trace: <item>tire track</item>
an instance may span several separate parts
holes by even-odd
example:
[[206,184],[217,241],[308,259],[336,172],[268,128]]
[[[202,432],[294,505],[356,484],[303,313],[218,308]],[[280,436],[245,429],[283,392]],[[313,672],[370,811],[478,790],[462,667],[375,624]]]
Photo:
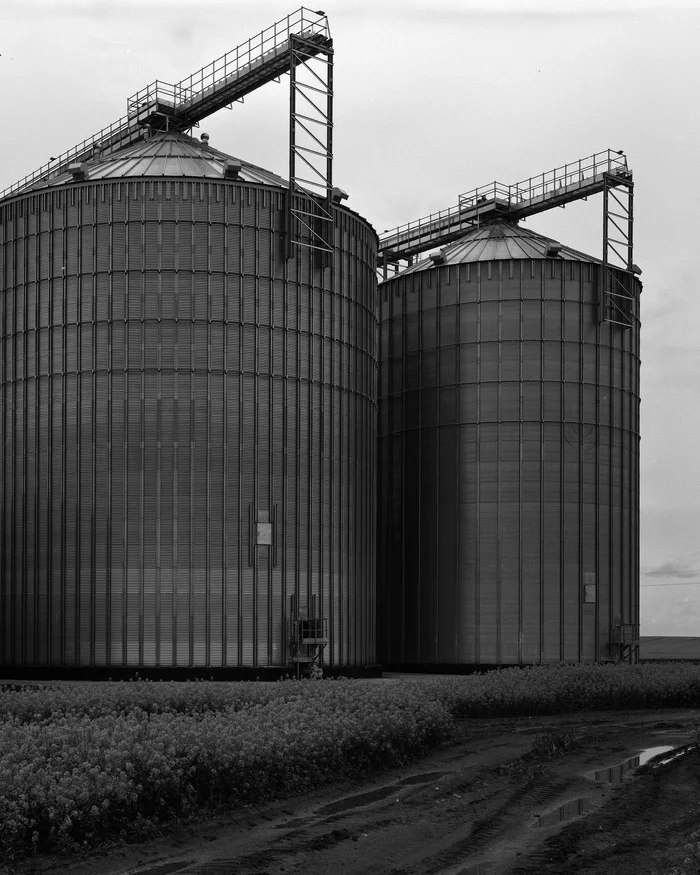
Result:
[[569,788],[570,782],[562,779],[554,780],[542,777],[535,786],[520,786],[494,809],[476,820],[468,837],[455,842],[437,854],[422,859],[416,871],[434,873],[476,856],[487,856],[489,847],[513,832],[526,826],[533,808],[558,796]]

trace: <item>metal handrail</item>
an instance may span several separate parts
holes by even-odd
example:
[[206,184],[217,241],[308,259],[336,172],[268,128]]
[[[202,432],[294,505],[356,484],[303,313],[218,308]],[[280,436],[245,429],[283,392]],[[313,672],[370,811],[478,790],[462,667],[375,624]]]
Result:
[[602,174],[616,172],[620,170],[627,170],[627,160],[623,153],[608,149],[603,151],[517,182],[511,185],[506,185],[496,182],[472,190],[459,196],[460,207],[474,205],[480,197],[492,195],[494,199],[499,195],[510,203],[515,204],[551,193],[566,189],[573,184],[577,186]]
[[160,80],[156,80],[127,99],[127,109],[130,116],[137,112],[145,106],[156,102],[169,104],[174,107],[180,103],[195,96],[195,92],[181,87],[179,83],[175,85]]
[[272,57],[288,50],[289,40],[292,35],[330,37],[327,16],[302,7],[296,12],[286,16],[238,46],[176,83],[170,84],[157,80],[137,92],[128,99],[127,104],[130,113],[156,101],[172,102],[175,107],[186,102],[194,101],[198,96],[206,92],[210,93]]
[[562,193],[573,187],[577,188],[605,173],[627,172],[627,159],[623,153],[609,149],[509,185],[496,181],[475,188],[459,196],[457,205],[430,214],[387,231],[380,236],[380,246],[384,248],[421,234],[432,234],[444,227],[453,226],[456,221],[463,220],[466,225],[474,224],[476,218],[462,215],[467,210],[472,210],[484,202],[503,202],[504,207],[513,207],[551,195]]
[[166,103],[176,107],[190,103],[205,92],[211,93],[270,57],[283,52],[292,35],[331,38],[326,14],[300,7],[296,12],[286,16],[248,40],[174,85],[157,79],[127,99],[127,116],[119,119],[1,191],[0,200],[25,189],[38,180],[50,178],[64,171],[70,163],[90,157],[98,147],[104,149],[113,144],[143,137],[143,131],[138,122],[139,110],[156,102]]
[[72,148],[67,150],[13,184],[0,191],[0,200],[13,194],[25,188],[36,180],[49,178],[62,172],[68,164],[93,155],[96,148],[111,140],[123,140],[128,133],[133,124],[128,117],[122,117]]
[[[401,242],[402,237],[411,237],[423,230],[427,233],[432,233],[439,229],[441,225],[450,226],[454,225],[454,220],[460,218],[463,211],[462,206],[453,206],[430,214],[419,219],[408,222],[384,233],[380,238],[380,243],[385,247],[389,241]],[[468,220],[468,224],[472,224],[472,220]]]
[[639,624],[631,623],[618,623],[613,626],[613,639],[614,643],[623,644],[632,644],[637,642],[639,638]]
[[290,618],[290,640],[302,645],[307,641],[317,641],[320,639],[328,640],[328,619],[320,617],[305,618],[301,617]]
[[285,17],[248,40],[178,83],[179,88],[193,88],[196,81],[201,91],[222,84],[231,74],[235,74],[239,68],[257,60],[261,60],[265,54],[279,50],[282,45],[288,42],[291,35],[311,36],[320,35],[330,39],[330,33],[326,14],[302,8]]

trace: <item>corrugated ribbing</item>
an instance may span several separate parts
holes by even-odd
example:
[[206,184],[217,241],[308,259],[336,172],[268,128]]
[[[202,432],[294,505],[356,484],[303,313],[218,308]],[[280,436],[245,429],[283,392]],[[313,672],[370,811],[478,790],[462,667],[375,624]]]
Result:
[[[332,635],[324,660],[335,665],[374,663],[374,500],[376,413],[376,236],[363,219],[337,209],[334,269],[324,268],[310,248],[286,261],[283,192],[248,185],[147,181],[84,185],[22,197],[0,207],[2,458],[2,557],[0,662],[5,665],[225,666],[286,665],[289,655],[285,626],[295,595],[300,608],[328,618]],[[272,544],[257,543],[258,525],[272,525]]]
[[380,661],[398,663],[508,664],[589,661],[612,657],[612,627],[619,623],[639,623],[639,282],[635,286],[634,325],[629,330],[598,322],[596,265],[534,259],[442,267],[389,280],[380,287],[380,536],[383,546],[379,563]]

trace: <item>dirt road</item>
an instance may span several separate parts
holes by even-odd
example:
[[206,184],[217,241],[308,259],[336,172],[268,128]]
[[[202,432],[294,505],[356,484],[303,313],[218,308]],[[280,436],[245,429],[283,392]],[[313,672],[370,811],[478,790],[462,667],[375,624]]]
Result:
[[[695,741],[700,712],[670,710],[650,712],[613,712],[534,718],[460,720],[452,742],[405,769],[388,771],[369,783],[335,785],[313,794],[191,825],[177,835],[68,860],[40,858],[21,867],[20,872],[83,875],[204,875],[280,873],[351,875],[496,875],[510,872],[525,875],[567,875],[571,873],[630,875],[679,875],[700,870],[700,805],[700,754],[694,749],[668,760],[670,749],[684,750]],[[638,755],[642,752],[657,759],[639,767]]]

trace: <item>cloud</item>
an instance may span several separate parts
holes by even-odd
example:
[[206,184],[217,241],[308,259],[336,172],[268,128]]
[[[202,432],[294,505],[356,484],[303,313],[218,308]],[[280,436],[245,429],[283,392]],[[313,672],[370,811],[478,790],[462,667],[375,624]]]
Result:
[[[679,578],[683,580],[689,580],[693,578],[700,577],[700,570],[692,567],[686,563],[670,560],[668,560],[655,567],[647,569],[642,569],[642,575],[648,577],[656,577]],[[700,583],[700,580],[696,582]]]
[[169,34],[175,42],[182,43],[186,43],[192,41],[194,37],[191,23],[183,19],[179,19],[169,25],[167,29]]
[[[678,594],[684,590],[652,589],[642,589],[642,600],[641,635],[683,636],[700,636],[700,597],[688,587],[683,589],[692,591],[686,595],[678,597]],[[675,597],[669,598],[669,592]]]

